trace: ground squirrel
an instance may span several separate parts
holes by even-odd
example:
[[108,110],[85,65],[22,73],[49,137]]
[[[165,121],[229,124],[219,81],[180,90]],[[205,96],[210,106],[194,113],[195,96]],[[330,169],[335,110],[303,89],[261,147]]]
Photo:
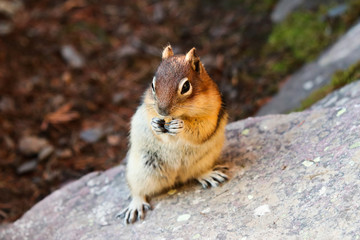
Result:
[[126,223],[132,223],[138,219],[143,219],[146,210],[151,208],[147,198],[173,186],[178,183],[184,183],[195,178],[204,188],[217,186],[228,178],[224,172],[228,169],[223,166],[214,166],[221,152],[225,138],[225,128],[227,121],[227,114],[216,83],[210,78],[196,53],[195,47],[185,55],[174,55],[170,44],[162,51],[162,61],[156,72],[151,84],[144,94],[143,102],[137,110],[131,121],[130,144],[126,176],[132,195],[132,200],[129,206],[118,215],[124,217]]

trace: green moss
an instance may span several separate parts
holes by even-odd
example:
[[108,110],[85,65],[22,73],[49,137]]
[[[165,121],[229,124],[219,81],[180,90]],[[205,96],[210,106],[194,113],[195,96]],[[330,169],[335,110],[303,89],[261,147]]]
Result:
[[349,4],[349,5],[348,9],[346,13],[342,18],[345,23],[345,24],[349,25],[353,23],[359,19],[360,4],[360,0],[351,0]]
[[318,15],[311,12],[295,12],[285,21],[275,27],[269,38],[269,47],[273,50],[271,51],[284,52],[289,51],[294,58],[304,61],[311,60],[316,57],[319,50],[324,48],[328,44],[328,40],[326,37],[326,23],[319,19]]
[[328,10],[335,6],[333,3],[321,6],[316,9],[311,10],[305,9],[296,11],[290,15],[282,22],[274,26],[264,50],[264,55],[269,56],[275,59],[269,69],[277,74],[285,74],[290,72],[305,63],[315,59],[320,53],[340,36],[355,22],[360,10],[360,0],[351,0],[348,4],[348,10],[341,16],[333,18],[326,17]]
[[360,79],[360,61],[355,64],[351,66],[347,69],[342,71],[338,71],[333,74],[335,75],[333,75],[330,83],[315,91],[309,95],[306,99],[302,101],[301,106],[300,108],[295,111],[301,111],[308,108],[315,103],[323,98],[327,95],[335,90],[344,86],[356,80]]
[[301,107],[295,110],[296,111],[302,111],[308,108],[318,101],[325,97],[326,96],[334,90],[334,88],[329,84],[330,85],[326,85],[319,89],[313,92],[305,99],[301,102]]
[[281,73],[285,73],[287,71],[288,67],[286,63],[284,62],[278,62],[274,63],[271,67],[274,72]]
[[274,7],[277,2],[277,0],[264,0],[260,1],[250,1],[253,2],[254,9],[259,12],[265,12],[272,8],[273,7]]

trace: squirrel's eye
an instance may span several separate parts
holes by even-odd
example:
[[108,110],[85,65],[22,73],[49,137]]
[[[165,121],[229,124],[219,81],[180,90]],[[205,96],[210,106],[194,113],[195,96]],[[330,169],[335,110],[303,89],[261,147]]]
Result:
[[183,85],[181,92],[181,94],[183,94],[189,91],[190,89],[190,85],[189,81],[186,81]]
[[191,87],[190,83],[187,79],[183,84],[181,89],[181,93],[182,95],[188,92],[189,92],[189,91]]

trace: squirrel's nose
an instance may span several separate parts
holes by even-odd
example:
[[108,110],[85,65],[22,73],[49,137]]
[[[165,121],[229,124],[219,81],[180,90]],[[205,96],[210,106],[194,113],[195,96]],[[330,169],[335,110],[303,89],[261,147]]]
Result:
[[166,107],[158,107],[158,114],[162,115],[163,116],[169,116],[169,109]]

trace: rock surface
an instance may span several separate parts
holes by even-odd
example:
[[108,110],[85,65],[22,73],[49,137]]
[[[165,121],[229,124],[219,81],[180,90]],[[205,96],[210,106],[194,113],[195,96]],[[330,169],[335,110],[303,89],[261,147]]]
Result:
[[48,142],[45,138],[41,138],[34,136],[26,136],[22,138],[21,138],[19,142],[19,150],[22,154],[27,155],[33,155],[37,154],[47,147],[50,146]]
[[345,105],[354,105],[358,104],[359,100],[358,99],[360,96],[360,91],[359,82],[360,80],[359,80],[355,82],[347,85],[340,89],[330,94],[316,103],[309,109],[314,110],[315,110],[323,108],[340,108],[344,106]]
[[123,222],[114,218],[117,212],[129,204],[128,191],[125,181],[125,166],[121,165],[102,173],[98,172],[91,173],[53,193],[35,206],[16,222],[0,229],[0,239],[157,239],[354,239],[358,239],[360,235],[360,81],[332,94],[337,96],[337,102],[350,98],[339,105],[329,105],[331,96],[318,103],[312,110],[286,115],[271,115],[263,117],[252,118],[229,124],[227,128],[227,140],[222,159],[231,166],[231,180],[220,187],[211,189],[202,189],[196,184],[190,184],[151,199],[154,210],[148,213],[145,220],[133,225],[125,226]]
[[274,22],[280,22],[286,18],[291,12],[301,5],[304,1],[305,0],[280,0],[276,5],[271,15],[271,20]]
[[277,95],[267,104],[260,109],[257,115],[260,116],[277,113],[286,113],[300,107],[301,102],[315,90],[323,86],[331,80],[331,77],[335,71],[345,69],[360,60],[360,22],[354,26],[340,39],[315,61],[306,65],[292,76],[284,85]]
[[85,130],[80,133],[80,138],[86,142],[90,143],[94,143],[100,140],[104,135],[104,131],[100,128],[93,128]]
[[63,45],[61,49],[61,54],[62,56],[71,67],[76,68],[83,68],[85,64],[85,62],[84,58],[73,46],[69,45]]

